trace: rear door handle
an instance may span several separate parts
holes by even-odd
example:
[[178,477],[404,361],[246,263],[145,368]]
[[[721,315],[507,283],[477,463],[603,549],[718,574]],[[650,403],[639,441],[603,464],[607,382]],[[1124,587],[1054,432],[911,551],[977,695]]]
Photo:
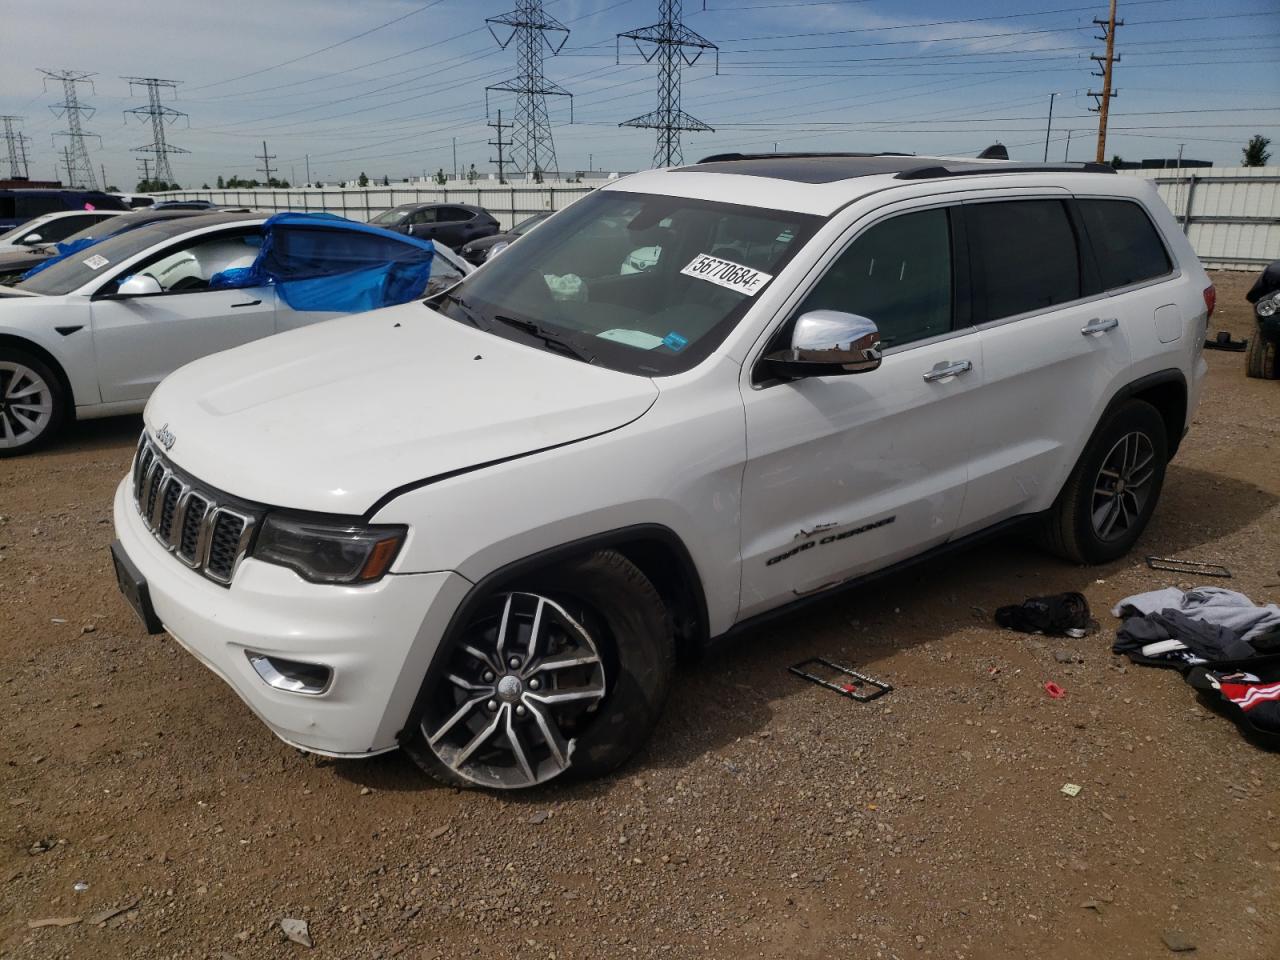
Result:
[[1087,336],[1107,332],[1118,327],[1119,323],[1118,319],[1114,318],[1094,318],[1087,323],[1081,330],[1081,334]]
[[261,304],[262,300],[259,299],[241,303],[231,304],[232,308],[257,306]]
[[966,373],[972,369],[972,363],[968,359],[954,362],[944,362],[937,365],[923,375],[923,380],[927,382],[935,382]]

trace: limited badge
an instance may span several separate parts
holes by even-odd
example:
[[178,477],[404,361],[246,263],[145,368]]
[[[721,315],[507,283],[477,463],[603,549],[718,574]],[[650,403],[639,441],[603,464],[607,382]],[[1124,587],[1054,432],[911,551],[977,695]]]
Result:
[[706,254],[700,254],[681,271],[682,274],[704,280],[752,297],[771,279],[771,275],[746,266]]

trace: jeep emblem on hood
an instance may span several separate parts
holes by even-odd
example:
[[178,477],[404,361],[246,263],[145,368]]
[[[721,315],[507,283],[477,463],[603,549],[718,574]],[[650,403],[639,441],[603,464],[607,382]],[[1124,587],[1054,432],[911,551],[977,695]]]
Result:
[[168,451],[174,444],[176,440],[175,436],[168,428],[167,422],[156,432],[156,440]]

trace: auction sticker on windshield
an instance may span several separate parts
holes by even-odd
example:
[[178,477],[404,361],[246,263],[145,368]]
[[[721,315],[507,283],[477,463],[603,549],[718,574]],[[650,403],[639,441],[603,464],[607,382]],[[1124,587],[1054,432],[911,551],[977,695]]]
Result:
[[108,259],[100,255],[96,254],[82,261],[84,265],[95,271],[100,269],[109,263]]
[[685,275],[704,280],[752,297],[771,279],[772,275],[758,271],[752,268],[706,254],[700,254],[680,272]]

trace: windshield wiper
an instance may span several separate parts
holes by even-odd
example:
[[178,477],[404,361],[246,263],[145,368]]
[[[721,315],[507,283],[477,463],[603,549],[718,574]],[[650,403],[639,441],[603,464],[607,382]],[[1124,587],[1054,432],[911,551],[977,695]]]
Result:
[[542,341],[548,346],[590,364],[595,362],[595,356],[574,342],[543,327],[533,321],[495,314],[493,320],[516,328]]
[[431,301],[448,300],[455,304],[467,322],[479,329],[487,329],[479,321],[476,312],[450,288],[432,297],[425,299],[422,303],[430,305]]

